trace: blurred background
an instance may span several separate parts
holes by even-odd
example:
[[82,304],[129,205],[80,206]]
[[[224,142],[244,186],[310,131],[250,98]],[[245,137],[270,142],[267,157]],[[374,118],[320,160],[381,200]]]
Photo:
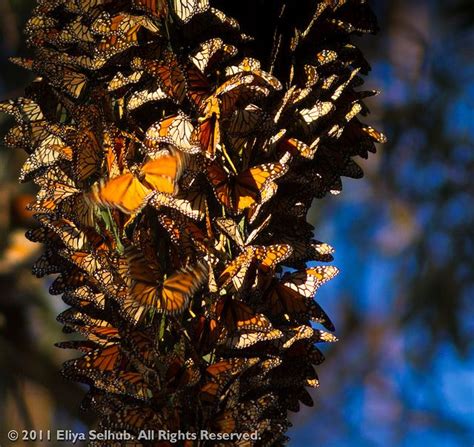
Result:
[[[367,122],[386,133],[390,143],[379,147],[376,155],[360,162],[366,173],[364,180],[345,180],[342,194],[314,202],[312,215],[317,237],[336,248],[334,264],[342,270],[339,276],[319,290],[317,299],[334,321],[341,342],[322,348],[328,360],[318,368],[322,388],[313,393],[316,405],[293,416],[290,447],[395,446],[474,446],[474,181],[474,7],[471,0],[436,1],[372,0],[382,30],[376,37],[368,36],[358,40],[373,68],[365,87],[381,90],[381,94],[367,103],[372,112]],[[52,344],[65,338],[54,316],[64,308],[59,298],[47,296],[47,281],[35,279],[29,271],[40,249],[22,237],[32,218],[23,210],[33,191],[15,181],[25,155],[2,147],[0,154],[0,445],[8,429],[58,428],[82,431],[89,422],[78,406],[85,389],[62,379],[57,370],[67,354]],[[6,61],[9,56],[26,54],[21,31],[33,4],[32,0],[0,0],[0,98],[22,95],[29,75]],[[7,125],[7,117],[0,116],[1,134]]]

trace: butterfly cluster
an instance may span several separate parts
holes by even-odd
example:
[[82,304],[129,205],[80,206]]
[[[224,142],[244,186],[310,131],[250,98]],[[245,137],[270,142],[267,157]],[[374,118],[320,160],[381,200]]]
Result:
[[351,157],[365,157],[386,137],[357,118],[369,112],[363,100],[377,92],[356,90],[369,67],[359,49],[350,41],[351,35],[377,31],[375,20],[364,0],[317,1],[303,5],[310,12],[291,28],[291,2],[261,2],[253,8],[269,8],[280,21],[267,48],[236,20],[207,0],[39,0],[25,29],[33,58],[12,60],[37,75],[23,97],[0,102],[0,110],[13,116],[15,123],[4,139],[7,146],[23,148],[28,155],[20,174],[20,181],[33,181],[39,189],[35,201],[29,205],[39,225],[27,233],[28,239],[45,244],[45,251],[32,268],[37,277],[58,273],[49,290],[71,306],[57,317],[67,333],[80,333],[84,339],[59,343],[59,347],[76,349],[83,354],[63,366],[65,376],[91,386],[83,405],[99,413],[101,428],[126,430],[135,435],[142,429],[258,433],[259,440],[245,445],[282,445],[289,424],[287,414],[313,402],[306,388],[319,385],[314,367],[324,360],[315,343],[335,341],[332,322],[313,298],[319,287],[339,272],[331,265],[308,266],[308,262],[325,263],[332,260],[332,247],[315,239],[307,214],[314,198],[341,191],[341,176],[362,177],[362,171]]

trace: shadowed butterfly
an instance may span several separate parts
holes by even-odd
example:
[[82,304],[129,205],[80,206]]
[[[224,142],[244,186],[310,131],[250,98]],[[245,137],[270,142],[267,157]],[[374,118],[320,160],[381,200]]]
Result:
[[153,309],[166,314],[171,314],[183,311],[187,305],[190,298],[201,285],[206,277],[206,271],[201,264],[177,271],[165,278],[159,266],[150,264],[138,250],[128,247],[126,256],[128,260],[130,281],[129,295],[123,300],[122,305],[125,313],[133,320],[138,320],[146,310]]
[[217,162],[213,162],[207,168],[209,180],[214,189],[216,197],[222,204],[235,213],[240,213],[246,209],[260,202],[262,193],[272,185],[274,181],[286,173],[288,167],[278,163],[269,163],[256,166],[245,170],[236,175],[228,174]]
[[196,50],[191,53],[190,58],[196,67],[204,74],[205,74],[212,70],[216,64],[224,61],[236,55],[238,50],[234,46],[226,44],[219,38],[213,38],[201,43]]

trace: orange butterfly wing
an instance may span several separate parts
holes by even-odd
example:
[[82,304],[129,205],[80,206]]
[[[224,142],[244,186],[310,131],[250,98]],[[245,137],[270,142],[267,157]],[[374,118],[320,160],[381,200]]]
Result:
[[174,156],[163,156],[147,162],[142,166],[140,173],[144,176],[144,181],[152,190],[171,194],[175,192],[175,181],[179,173],[180,169],[178,158]]
[[278,178],[286,172],[287,168],[283,165],[279,163],[269,163],[250,168],[237,175],[235,187],[235,206],[238,211],[242,211],[247,208],[258,202],[259,198],[267,184]]
[[120,209],[123,212],[128,214],[136,212],[146,203],[146,199],[151,196],[154,191],[166,193],[173,193],[175,190],[175,180],[178,174],[178,159],[173,156],[164,156],[147,162],[142,166],[139,172],[140,179],[136,177],[133,173],[128,173],[120,175],[110,180],[103,185],[98,187],[93,194],[95,200],[100,203]]
[[160,305],[163,310],[172,313],[182,311],[187,304],[189,299],[200,286],[207,276],[207,271],[200,263],[192,268],[185,270],[176,272],[164,281],[161,294]]
[[[135,303],[135,307],[154,308],[159,311],[167,313],[175,313],[183,310],[186,306],[190,298],[205,279],[207,272],[200,263],[188,269],[179,270],[171,275],[162,282],[163,275],[160,271],[159,266],[146,260],[142,253],[133,249],[128,251],[129,273],[131,278],[130,297]],[[143,311],[139,311],[140,316]]]
[[241,212],[255,204],[259,203],[261,195],[265,192],[268,185],[273,185],[272,181],[285,173],[288,168],[280,163],[270,163],[257,166],[248,169],[235,176],[228,176],[222,167],[217,163],[213,163],[208,168],[208,173],[209,179],[214,188],[217,197],[220,202],[237,213]]
[[238,330],[257,331],[264,331],[269,330],[272,328],[269,320],[261,314],[257,314],[248,306],[243,302],[233,299],[222,299],[215,308],[218,315],[218,319],[222,321],[227,329],[231,332]]
[[97,193],[98,202],[113,207],[120,209],[123,212],[128,214],[133,213],[140,209],[145,201],[146,198],[152,191],[144,185],[131,173],[127,173],[114,178],[101,187],[99,189]]
[[205,119],[199,126],[197,134],[197,140],[199,141],[201,148],[204,152],[210,159],[214,159],[217,146],[220,142],[220,133],[219,122],[216,115],[212,115]]

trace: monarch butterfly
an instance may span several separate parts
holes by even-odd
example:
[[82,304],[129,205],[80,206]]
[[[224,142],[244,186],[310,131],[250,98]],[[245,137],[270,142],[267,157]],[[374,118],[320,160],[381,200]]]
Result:
[[261,231],[269,225],[272,216],[273,215],[269,214],[260,225],[251,232],[247,237],[245,241],[244,240],[238,226],[234,220],[229,218],[217,218],[215,221],[218,227],[228,236],[242,248],[247,245],[251,244],[254,239],[259,235]]
[[43,114],[39,105],[33,100],[29,98],[21,97],[15,100],[7,100],[0,102],[0,111],[12,115],[17,122],[25,123],[29,123],[39,121],[43,121],[45,118]]
[[17,129],[15,137],[21,138],[17,143],[22,144],[23,142],[22,138],[28,139],[26,151],[29,155],[35,152],[33,151],[40,146],[42,141],[50,137],[51,133],[53,133],[57,136],[61,138],[61,132],[55,132],[58,130],[56,126],[51,126],[48,122],[44,121],[35,121],[28,124],[21,124]]
[[132,111],[137,109],[150,102],[165,100],[171,99],[165,92],[158,83],[154,83],[146,88],[141,90],[135,91],[129,96],[126,102],[126,106],[127,110]]
[[76,194],[66,198],[64,200],[61,204],[60,211],[61,213],[70,217],[72,221],[77,222],[80,226],[87,227],[94,227],[97,222],[96,215],[97,208],[95,204],[90,201],[86,193],[82,192],[83,193]]
[[242,107],[250,101],[254,101],[268,96],[271,90],[257,85],[253,85],[254,77],[250,75],[239,76],[237,75],[218,87],[214,95],[220,99],[220,107],[222,116],[227,117],[237,109]]
[[106,11],[92,23],[91,29],[94,34],[102,36],[96,46],[96,53],[108,59],[138,44],[138,32],[145,22],[127,14],[122,14],[112,17]]
[[36,185],[40,186],[41,189],[45,189],[54,184],[59,183],[65,186],[74,187],[75,183],[73,179],[71,178],[69,166],[64,166],[54,165],[49,167],[43,171],[41,176],[36,176],[33,180]]
[[225,287],[232,282],[236,290],[241,289],[244,285],[249,268],[255,260],[259,271],[265,274],[276,268],[277,264],[287,258],[292,252],[291,246],[282,244],[284,245],[256,246],[247,246],[241,254],[229,263],[219,277],[219,282],[221,287]]
[[292,252],[292,247],[287,244],[274,244],[276,245],[264,246],[255,246],[255,251],[254,255],[258,262],[258,267],[261,272],[267,273],[271,270],[275,269],[278,263],[282,262],[290,256]]
[[[222,433],[232,433],[237,432],[241,433],[242,429],[239,423],[242,417],[242,413],[240,413],[240,418],[235,410],[233,411],[224,410],[217,413],[213,419],[211,427],[217,432]],[[238,441],[233,444],[239,447],[249,447],[251,441]],[[232,393],[232,400],[238,400],[234,396]],[[226,443],[222,443],[218,446],[224,447]],[[217,385],[211,384],[215,387]]]
[[192,138],[199,143],[201,149],[208,158],[212,160],[215,158],[216,151],[220,143],[221,138],[220,135],[220,128],[219,117],[216,113],[212,113],[202,120]]
[[54,19],[45,15],[36,15],[32,17],[27,21],[25,26],[29,32],[30,32],[36,29],[50,28],[54,28],[57,24],[57,20]]
[[312,160],[318,148],[320,139],[318,138],[310,145],[307,144],[295,138],[284,138],[278,143],[277,150],[283,153],[288,152],[292,155],[297,155],[307,159]]
[[[74,133],[73,141],[74,153],[73,157],[74,175],[77,180],[81,182],[87,180],[97,174],[103,157],[101,145],[100,131],[97,127],[98,115],[98,110],[94,107],[80,108],[74,112],[75,119],[78,121],[78,128]],[[76,114],[82,112],[82,115],[76,116]]]
[[266,127],[265,119],[269,119],[264,113],[261,108],[253,104],[250,104],[244,108],[236,110],[231,118],[228,129],[229,135],[236,136],[247,135],[253,132],[258,128],[260,132]]
[[92,199],[97,203],[116,208],[127,214],[131,214],[136,212],[144,206],[155,191],[171,194],[175,192],[177,178],[178,178],[182,168],[182,158],[178,155],[163,156],[146,162],[137,170],[138,176],[131,172],[120,175],[94,188],[92,192]]
[[139,82],[142,77],[144,72],[141,70],[136,70],[129,75],[125,75],[119,71],[107,84],[107,91],[112,92],[118,90],[125,86]]
[[255,357],[256,358],[232,358],[224,360],[214,363],[210,365],[206,368],[206,373],[210,375],[214,379],[218,379],[218,381],[223,382],[232,378],[255,365],[259,362],[260,359]]
[[[84,311],[91,312],[90,306],[95,312],[96,308],[89,304],[82,304],[81,306],[82,312],[72,307],[59,314],[56,319],[61,323],[64,324],[63,331],[66,333],[77,332],[78,326],[103,327],[114,328],[112,324],[96,315],[92,316],[89,315]],[[97,343],[89,342],[89,345],[93,344],[93,349],[97,348]],[[100,344],[104,346],[104,343]],[[72,349],[76,349],[74,346]]]
[[333,256],[334,250],[330,245],[316,240],[309,237],[305,237],[303,232],[295,231],[294,237],[289,238],[287,237],[282,238],[281,242],[286,243],[292,246],[293,250],[292,254],[287,259],[287,264],[295,268],[302,268],[298,266],[310,261],[318,261],[329,262],[333,261]]
[[229,263],[221,274],[217,282],[222,289],[232,282],[233,286],[236,290],[240,290],[243,286],[246,280],[248,271],[254,258],[254,247],[250,246],[245,249],[239,256]]
[[287,349],[291,347],[295,342],[302,340],[312,340],[315,335],[316,331],[310,326],[303,324],[296,327],[287,328],[282,331],[284,335],[281,341],[281,346],[283,349]]
[[[341,83],[335,90],[331,97],[332,102],[333,101],[337,101],[340,97],[346,90],[349,85],[351,85],[352,82],[360,70],[360,66],[352,70],[348,77],[348,79]],[[355,112],[354,115],[358,113],[359,112]],[[347,119],[348,122],[351,119]]]
[[341,170],[340,175],[356,179],[361,178],[362,178],[364,174],[362,169],[356,162],[349,158]]
[[146,12],[151,14],[156,17],[161,18],[166,17],[168,13],[168,4],[167,0],[133,0],[133,5],[138,9]]
[[215,307],[215,312],[217,316],[217,321],[222,323],[227,330],[232,334],[237,331],[262,332],[266,332],[271,330],[272,326],[269,320],[262,314],[255,313],[249,306],[242,302],[231,298],[220,298]]
[[69,290],[73,290],[77,287],[85,285],[89,280],[88,276],[84,273],[76,269],[70,268],[66,271],[62,270],[61,275],[55,279],[49,288],[49,293],[52,295],[59,295]]
[[104,62],[116,55],[124,52],[133,46],[137,45],[138,37],[136,34],[131,34],[127,40],[123,38],[115,35],[111,35],[107,37],[102,38],[99,42],[97,46],[97,50],[98,54],[104,58]]
[[209,7],[209,0],[172,0],[172,10],[177,17],[181,22],[186,23],[190,21],[195,15],[205,12]]
[[104,346],[110,345],[110,342],[118,342],[121,337],[119,329],[115,327],[111,326],[78,325],[70,325],[71,328],[85,337],[90,341],[97,345]]
[[104,377],[107,380],[94,380],[94,386],[109,393],[119,394],[146,401],[153,397],[153,392],[145,379],[144,375],[139,372],[127,371],[116,371]]
[[95,57],[90,57],[85,55],[77,56],[69,56],[70,61],[71,65],[88,70],[98,70],[104,67],[108,60],[105,54],[98,53],[93,56]]
[[26,181],[38,170],[52,165],[62,160],[71,161],[73,152],[71,147],[66,145],[61,138],[50,133],[41,143],[39,147],[30,155],[23,165],[20,174],[20,181]]
[[[107,426],[118,430],[129,430],[135,432],[137,432],[141,430],[152,429],[157,426],[166,427],[162,410],[159,415],[154,409],[143,405],[137,406],[131,406],[129,405],[125,408],[121,408],[115,411],[109,412],[106,420],[107,422]],[[169,415],[166,420],[169,421],[170,417]],[[104,407],[102,403],[100,407]]]
[[303,271],[284,276],[281,282],[285,286],[295,291],[306,298],[312,298],[320,286],[336,276],[340,272],[335,266],[318,266],[316,267],[308,268]]
[[312,398],[308,392],[302,386],[296,389],[291,388],[291,392],[286,393],[283,399],[285,407],[291,411],[296,412],[300,411],[300,402],[309,407],[313,407],[314,403]]
[[317,330],[315,329],[312,336],[311,340],[315,343],[326,342],[324,343],[330,342],[330,343],[339,341],[338,340],[338,339],[335,335],[323,330]]
[[94,43],[95,39],[93,34],[88,26],[84,24],[80,18],[78,17],[71,22],[64,28],[61,31],[56,37],[57,42],[61,44],[66,44],[82,42],[87,43]]
[[304,108],[299,111],[299,113],[304,123],[308,125],[312,125],[318,121],[318,120],[326,115],[331,112],[334,108],[334,103],[327,101],[318,101],[310,108]]
[[281,100],[280,105],[274,110],[276,110],[273,117],[273,123],[278,124],[283,116],[288,113],[290,108],[292,108],[299,99],[302,90],[293,85],[286,92]]
[[159,216],[158,219],[170,236],[171,240],[182,249],[185,258],[194,258],[197,251],[199,254],[209,254],[208,249],[209,251],[208,243],[204,234],[198,226],[184,218],[181,214],[175,213],[171,213],[171,216],[163,215]]
[[225,235],[231,238],[235,242],[236,242],[239,247],[244,247],[246,244],[243,239],[242,234],[238,226],[234,220],[230,218],[216,218],[215,222],[221,231],[225,233]]
[[340,14],[341,19],[332,19],[328,21],[333,24],[333,25],[349,34],[354,32],[363,33],[373,33],[377,32],[378,28],[375,17],[372,11],[365,5],[366,7],[354,16],[351,10],[342,12]]
[[203,399],[211,402],[219,399],[227,385],[233,380],[255,365],[259,362],[259,358],[230,358],[209,365],[206,369],[206,373],[210,376],[210,380],[202,386],[200,391]]
[[128,161],[133,152],[136,142],[132,136],[112,126],[109,126],[103,130],[103,150],[105,154],[105,165],[109,180],[110,179],[114,178],[129,170]]
[[382,133],[370,126],[362,126],[361,128],[362,132],[363,132],[367,135],[374,141],[380,143],[386,143],[387,141],[387,137]]
[[244,72],[249,72],[258,78],[263,82],[271,87],[276,90],[281,90],[282,86],[280,82],[277,78],[261,69],[259,60],[252,58],[246,57],[236,66],[226,67],[226,75],[229,76]]
[[57,88],[76,99],[79,98],[84,91],[87,84],[87,77],[85,74],[68,67],[60,65],[61,61],[61,53],[38,48],[37,50],[39,58],[36,58],[33,64],[33,69],[47,78],[51,85]]
[[304,341],[299,343],[295,344],[285,351],[285,356],[289,361],[293,361],[294,359],[303,358],[303,356],[306,356],[310,363],[314,365],[319,365],[325,360],[324,356],[320,350],[310,341]]
[[35,216],[39,221],[41,223],[56,233],[59,237],[65,246],[73,250],[80,250],[95,247],[99,247],[104,243],[104,239],[93,230],[91,229],[87,229],[83,230],[72,221],[65,218],[43,214]]
[[66,249],[58,252],[64,258],[71,262],[75,265],[80,269],[91,275],[104,266],[99,259],[98,255],[94,253],[90,253],[85,251],[74,251]]
[[327,49],[323,49],[316,54],[316,60],[319,65],[324,65],[328,64],[337,60],[338,54],[336,51]]
[[155,340],[154,338],[155,334],[153,330],[151,331],[138,330],[127,328],[123,336],[124,340],[124,346],[138,359],[145,365],[153,367],[159,354],[156,348]]
[[155,194],[154,196],[150,201],[150,205],[158,209],[164,206],[177,210],[186,216],[199,221],[203,219],[205,215],[206,197],[202,191],[198,189],[193,189],[186,191],[182,191],[173,196],[167,194],[159,193]]
[[365,126],[356,118],[355,118],[345,125],[339,138],[338,143],[341,147],[350,148],[354,155],[358,155],[366,159],[369,152],[374,153],[376,150],[374,142],[379,142],[377,138],[382,139],[382,142],[385,141],[385,136],[374,129]]
[[166,367],[166,373],[164,378],[169,388],[175,389],[178,388],[196,385],[201,378],[201,372],[192,358],[187,358],[186,360],[184,349],[183,352],[176,352],[177,347],[175,345],[175,350],[172,355],[165,358],[163,362]]
[[338,271],[335,267],[330,266],[311,268],[285,277],[267,290],[264,300],[269,313],[274,316],[287,314],[291,317],[300,318],[306,318],[311,317],[321,323],[330,330],[334,330],[334,326],[324,312],[317,304],[312,301],[312,298],[319,286],[336,275]]
[[267,342],[272,342],[279,341],[283,334],[280,330],[275,328],[266,332],[249,332],[237,333],[234,335],[226,338],[224,343],[227,348],[232,349],[245,349],[250,347],[258,343]]
[[36,212],[45,213],[55,212],[62,201],[75,194],[77,194],[81,191],[75,187],[72,181],[68,182],[69,178],[65,177],[63,181],[46,185],[40,189],[36,197],[36,201],[32,204],[29,205],[29,209]]
[[207,74],[212,69],[215,64],[222,62],[236,55],[237,51],[236,47],[226,44],[219,38],[212,38],[200,44],[195,51],[191,52],[190,59],[194,64],[203,74]]
[[40,278],[50,274],[57,273],[61,273],[61,272],[65,265],[64,261],[56,252],[51,249],[47,249],[35,262],[32,268],[32,272],[36,277]]
[[[281,365],[283,361],[280,357],[272,357],[264,360],[261,360],[257,367],[259,372],[254,375],[251,379],[253,384],[254,383],[259,385],[257,386],[261,386],[264,378],[271,370]],[[304,356],[304,353],[300,354]]]
[[64,2],[65,6],[73,9],[72,13],[73,12],[78,12],[77,10],[85,12],[88,12],[100,5],[106,5],[112,3],[113,0],[80,0],[80,2],[76,2],[72,3],[68,2]]
[[105,54],[109,57],[124,51],[129,48],[138,44],[138,33],[142,26],[156,34],[159,30],[153,22],[145,16],[133,16],[125,13],[121,13],[112,17],[106,11],[92,23],[91,29],[93,33],[104,36],[97,46],[98,51]]
[[118,344],[113,344],[111,345],[96,349],[77,359],[71,360],[64,363],[62,371],[65,376],[74,379],[79,379],[88,378],[93,380],[105,372],[113,372],[121,363],[124,357],[121,352]]
[[[292,389],[301,386],[306,386],[307,382],[309,381],[313,383],[317,380],[317,376],[312,365],[305,361],[301,361],[304,357],[297,358],[284,358],[284,362],[278,367],[270,372],[269,377],[273,386],[275,389],[290,388]],[[291,371],[287,371],[288,367]]]
[[97,309],[103,310],[105,307],[105,294],[103,293],[94,291],[90,286],[86,285],[77,288],[72,291],[66,292],[62,297],[63,301],[72,306],[78,306],[82,307],[83,303],[90,303],[94,305]]
[[175,313],[183,311],[192,295],[200,286],[206,277],[206,271],[201,264],[185,269],[177,271],[164,280],[159,266],[149,264],[140,252],[130,247],[127,251],[127,257],[129,266],[130,282],[130,286],[129,297],[126,297],[123,303],[124,310],[131,319],[140,318],[144,310],[152,309],[152,308],[164,313]]
[[159,82],[160,86],[166,95],[174,99],[180,103],[183,102],[186,96],[186,79],[181,65],[178,61],[175,54],[165,49],[161,61],[150,60],[146,60],[138,58],[134,58],[132,65],[135,69],[142,69],[154,77]]
[[[96,349],[97,349],[97,344],[91,341],[87,340],[72,340],[68,341],[58,342],[53,345],[62,349],[67,349],[76,350],[85,353],[90,353]],[[73,331],[73,329],[70,330]]]
[[28,230],[25,234],[25,236],[29,241],[33,242],[46,243],[55,244],[60,243],[60,237],[51,229],[47,227],[43,226]]
[[212,89],[210,84],[206,76],[196,67],[192,63],[188,63],[185,68],[183,72],[185,76],[186,82],[186,92],[187,96],[190,101],[198,110],[202,110],[204,107],[205,101],[210,95]]
[[189,118],[182,113],[179,113],[153,124],[153,125],[146,130],[144,143],[146,147],[152,150],[161,143],[169,144],[186,153],[191,153],[191,154],[200,152],[200,147],[192,142],[192,136],[194,131],[194,127]]
[[214,162],[207,167],[209,180],[214,189],[217,199],[225,206],[233,212],[237,214],[256,204],[260,201],[262,192],[277,179],[287,172],[288,167],[278,163],[271,163],[255,166],[243,171],[236,175],[229,176],[223,168],[216,162]]
[[5,134],[4,138],[4,142],[7,147],[20,148],[25,149],[28,153],[28,144],[30,143],[30,139],[28,135],[28,126],[24,125],[18,125],[11,127],[9,131]]
[[[237,399],[231,402],[227,402],[227,408],[231,407],[234,414],[239,425],[246,427],[248,431],[254,430],[258,432],[260,425],[260,420],[263,414],[268,412],[269,408],[274,405],[275,405],[278,399],[276,395],[272,393],[267,393],[260,397],[255,399],[246,400],[245,402],[241,402]],[[238,446],[243,447],[247,444],[242,443]],[[221,420],[222,415],[218,415],[217,418]],[[222,413],[224,414],[229,411],[227,410]]]
[[[240,33],[240,24],[233,18],[228,16],[221,11],[213,7],[210,7],[205,10],[195,14],[182,28],[185,35],[193,41],[198,41],[202,40],[203,29],[212,29],[212,35],[215,36],[223,34],[233,33],[243,40],[249,37]],[[206,4],[209,0],[205,0]],[[197,1],[202,2],[202,0]]]

